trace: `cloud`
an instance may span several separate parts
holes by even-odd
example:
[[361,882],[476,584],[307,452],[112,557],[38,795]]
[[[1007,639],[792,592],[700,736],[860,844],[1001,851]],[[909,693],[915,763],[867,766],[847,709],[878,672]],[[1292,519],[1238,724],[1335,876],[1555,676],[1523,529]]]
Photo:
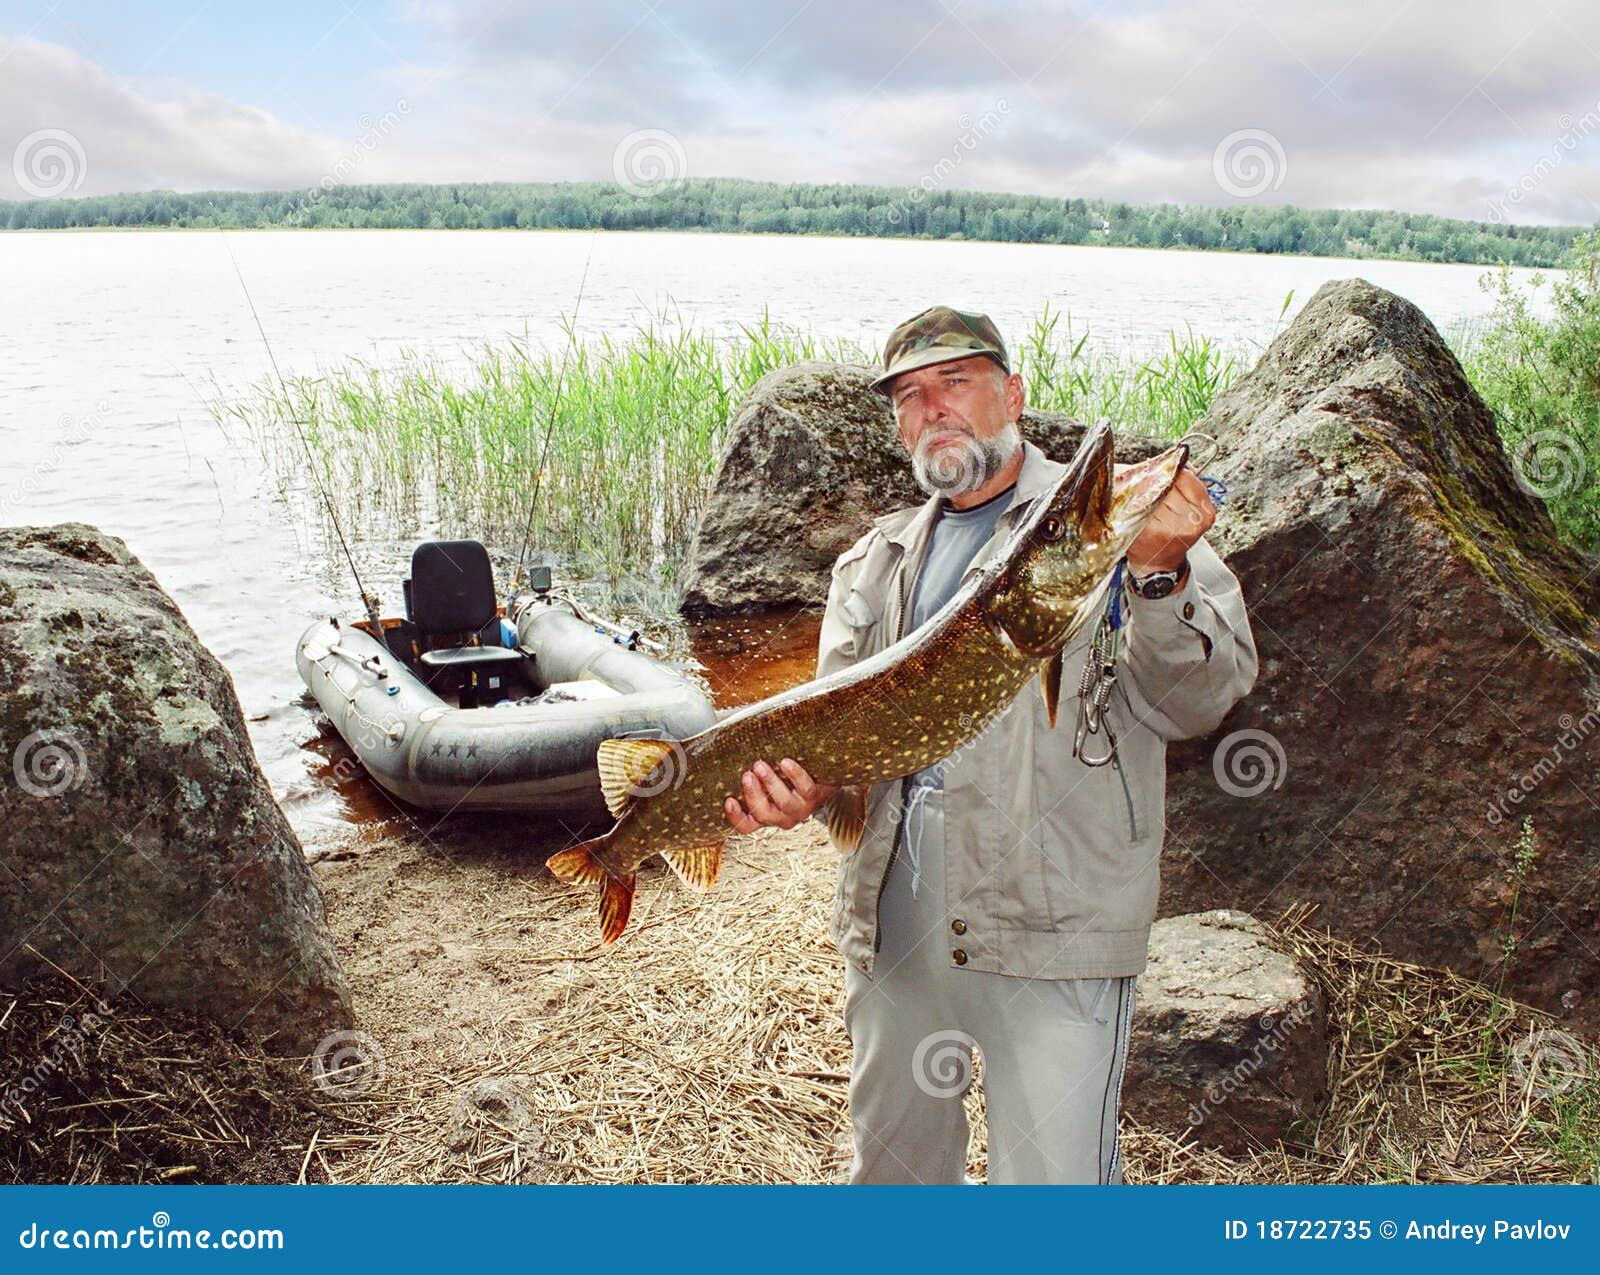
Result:
[[[1398,208],[1474,218],[1590,223],[1600,216],[1600,7],[1587,0],[1543,0],[1530,7],[1479,0],[1356,0],[1333,8],[1306,0],[1196,0],[1182,4],[1091,5],[1060,0],[796,1],[777,6],[599,0],[587,6],[511,6],[499,0],[412,3],[395,18],[421,56],[369,70],[366,81],[413,105],[403,126],[347,180],[609,180],[618,143],[639,130],[665,130],[681,145],[688,175],[795,181],[939,186],[1129,200]],[[13,41],[0,84],[0,142],[46,127],[71,130],[87,152],[85,190],[311,185],[352,149],[352,139],[291,127],[267,111],[180,89],[142,95],[76,54],[34,41]],[[1265,189],[1218,181],[1219,145],[1238,134],[1266,135],[1281,160]],[[1003,123],[966,148],[972,122],[1003,104]]]
[[[81,149],[81,180],[63,193],[84,195],[134,189],[267,188],[314,184],[337,158],[339,146],[330,139],[291,126],[264,111],[192,90],[167,100],[154,100],[128,87],[70,49],[32,39],[0,39],[0,159],[18,160],[15,150],[28,136],[68,134]],[[0,163],[0,197],[13,198],[30,192],[18,187],[13,163]]]

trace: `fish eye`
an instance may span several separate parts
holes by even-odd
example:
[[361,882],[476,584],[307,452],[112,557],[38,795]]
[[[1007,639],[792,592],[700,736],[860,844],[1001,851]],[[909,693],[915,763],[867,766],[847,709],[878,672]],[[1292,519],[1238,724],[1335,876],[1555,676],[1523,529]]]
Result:
[[1059,541],[1065,533],[1066,525],[1063,519],[1055,515],[1048,515],[1041,524],[1041,534],[1046,541],[1053,543]]

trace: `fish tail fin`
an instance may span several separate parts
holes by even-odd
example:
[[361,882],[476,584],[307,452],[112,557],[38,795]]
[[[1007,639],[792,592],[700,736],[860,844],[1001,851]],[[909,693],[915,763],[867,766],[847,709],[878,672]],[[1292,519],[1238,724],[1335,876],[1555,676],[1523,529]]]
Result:
[[616,941],[627,925],[635,889],[635,874],[629,874],[625,879],[607,875],[599,904],[599,915],[602,945],[607,946]]
[[603,865],[596,853],[610,840],[608,834],[551,855],[547,861],[550,872],[561,880],[577,884],[599,885],[601,889],[599,912],[602,945],[609,945],[619,937],[627,925],[635,889],[635,874],[631,873],[624,877],[616,876]]

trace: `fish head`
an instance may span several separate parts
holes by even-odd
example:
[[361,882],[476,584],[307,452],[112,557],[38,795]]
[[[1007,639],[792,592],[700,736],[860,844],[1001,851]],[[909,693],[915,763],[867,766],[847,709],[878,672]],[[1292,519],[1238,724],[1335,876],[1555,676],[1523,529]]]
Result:
[[1117,468],[1109,425],[1104,419],[1088,432],[1077,453],[1053,487],[1038,498],[1002,553],[1002,565],[985,597],[984,613],[1001,641],[1020,653],[1041,659],[1055,654],[1077,634],[1102,601],[1111,573],[1172,487],[1188,456],[1188,445],[1181,443],[1140,463]]

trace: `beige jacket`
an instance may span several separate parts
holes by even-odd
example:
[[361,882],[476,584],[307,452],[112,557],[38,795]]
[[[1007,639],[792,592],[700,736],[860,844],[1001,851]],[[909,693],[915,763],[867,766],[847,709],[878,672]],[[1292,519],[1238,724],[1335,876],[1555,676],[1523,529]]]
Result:
[[[944,762],[950,963],[1020,977],[1118,977],[1142,972],[1157,901],[1159,856],[1164,836],[1165,742],[1209,733],[1255,682],[1258,659],[1237,579],[1203,538],[1189,552],[1190,571],[1182,587],[1162,600],[1130,597],[1121,667],[1107,718],[1118,738],[1121,764],[1091,768],[1071,755],[1079,680],[1092,634],[1090,625],[1066,652],[1058,723],[1052,731],[1038,684],[1030,685],[981,735]],[[936,496],[920,506],[885,515],[835,562],[819,643],[818,677],[868,657],[901,637],[907,590],[919,570],[939,504]],[[870,974],[879,942],[876,907],[899,843],[901,780],[873,784],[867,795],[867,822],[859,847],[841,863],[829,934],[845,958]],[[969,581],[1021,520],[1027,505],[1065,469],[1026,441],[1024,462],[1012,498],[990,541],[977,552],[961,583]]]

